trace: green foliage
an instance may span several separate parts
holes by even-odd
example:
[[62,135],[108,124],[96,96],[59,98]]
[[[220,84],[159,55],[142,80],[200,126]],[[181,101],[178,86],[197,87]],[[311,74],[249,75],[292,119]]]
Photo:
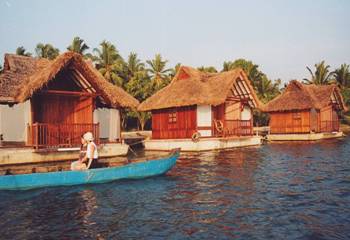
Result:
[[16,55],[27,56],[29,57],[32,56],[32,53],[26,51],[26,49],[22,46],[21,46],[17,48],[16,51]]
[[326,85],[330,83],[333,75],[333,74],[334,73],[329,70],[330,66],[325,64],[325,61],[321,61],[321,62],[314,65],[315,67],[315,72],[314,72],[308,67],[306,67],[309,72],[311,76],[311,78],[309,79],[305,78],[303,79],[306,84]]
[[96,55],[92,58],[96,63],[96,67],[103,76],[110,82],[119,86],[123,86],[124,82],[124,80],[121,76],[124,69],[124,65],[125,65],[124,61],[120,55],[116,48],[113,44],[109,42],[104,40],[100,45],[101,49],[96,48],[93,50]]
[[42,58],[46,58],[52,60],[56,58],[59,54],[59,50],[58,48],[54,48],[51,44],[46,44],[40,43],[36,46],[35,50],[37,57]]
[[262,112],[259,110],[258,109],[254,109],[253,112],[253,116],[254,126],[267,126],[269,122],[269,114]]
[[4,72],[3,71],[3,67],[1,63],[0,65],[0,73]]
[[342,88],[341,91],[344,101],[347,106],[350,106],[350,88]]
[[211,66],[207,67],[201,66],[202,67],[198,67],[197,69],[202,72],[212,73],[216,73],[218,72],[215,67]]
[[165,86],[170,82],[169,76],[167,74],[171,72],[171,69],[167,69],[166,66],[167,60],[163,60],[160,54],[156,54],[154,59],[145,61],[148,65],[148,66],[147,70],[150,76],[153,83],[157,89],[160,89]]
[[335,81],[341,89],[345,88],[349,88],[350,86],[350,74],[349,65],[348,65],[344,63],[344,64],[341,65],[340,68],[336,69],[334,72],[334,79]]
[[72,51],[78,53],[82,55],[84,55],[87,50],[89,49],[88,45],[84,42],[84,40],[79,37],[74,37],[74,38],[71,44],[67,48],[67,50]]

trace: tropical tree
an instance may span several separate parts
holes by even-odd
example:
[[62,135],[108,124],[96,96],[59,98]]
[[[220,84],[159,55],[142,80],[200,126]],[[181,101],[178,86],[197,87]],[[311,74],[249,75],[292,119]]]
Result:
[[172,80],[176,74],[179,70],[181,66],[181,63],[177,63],[174,67],[173,69],[172,67],[169,75],[169,76]]
[[0,65],[0,73],[4,72],[3,71],[3,68],[1,63]]
[[76,38],[75,36],[71,44],[67,48],[67,50],[72,51],[78,53],[82,55],[86,54],[85,53],[89,48],[89,47],[84,41],[84,40],[77,36]]
[[24,56],[28,56],[28,57],[32,56],[32,53],[26,51],[26,49],[22,46],[18,47],[16,50],[16,54],[19,55]]
[[55,59],[59,54],[59,49],[54,47],[50,44],[46,44],[40,43],[36,46],[35,50],[37,57],[42,58],[47,58],[51,60]]
[[265,103],[271,100],[279,94],[280,94],[280,91],[281,79],[276,79],[278,80],[273,81],[269,79],[264,75],[261,80],[260,84],[257,85],[257,93],[259,97],[260,100]]
[[138,57],[136,53],[131,52],[129,55],[126,63],[127,69],[128,80],[129,80],[134,77],[135,77],[136,74],[140,72],[146,72],[145,68],[145,64],[141,62],[141,61]]
[[[141,62],[136,53],[130,53],[126,62],[127,72],[127,81],[126,88],[127,92],[132,95],[141,102],[143,101],[154,93],[154,86],[151,81],[147,71],[145,68],[145,64]],[[147,112],[129,111],[127,113],[127,117],[137,118],[138,122],[138,125],[141,130],[144,130],[145,125],[147,121],[151,118],[151,113]]]
[[95,47],[93,51],[96,55],[93,59],[96,63],[96,67],[103,76],[110,82],[119,86],[122,86],[124,82],[124,79],[118,75],[118,72],[122,72],[124,69],[125,64],[123,60],[115,46],[111,43],[107,41],[104,40],[100,45],[101,49],[96,48]]
[[169,76],[166,74],[171,72],[171,69],[166,69],[167,60],[163,60],[160,54],[156,54],[154,59],[150,60],[145,61],[149,65],[147,70],[151,78],[151,80],[158,90],[159,89],[163,87],[169,83]]
[[211,66],[207,67],[203,66],[199,67],[197,69],[202,72],[212,73],[216,73],[218,72],[215,67]]
[[306,84],[326,85],[329,84],[334,73],[329,70],[330,66],[325,64],[325,61],[321,61],[321,62],[314,65],[315,67],[315,72],[314,72],[308,67],[306,67],[309,72],[311,76],[311,78],[309,79],[305,78],[303,79]]
[[233,66],[233,62],[229,61],[224,61],[223,66],[222,72],[227,71],[233,70],[235,67]]
[[334,72],[334,79],[335,81],[341,89],[345,88],[350,87],[350,74],[349,65],[348,65],[344,63],[344,64],[341,65],[340,68],[336,69]]
[[248,77],[252,82],[254,86],[258,84],[259,84],[260,81],[262,81],[262,77],[265,75],[258,69],[259,67],[259,65],[255,64],[251,61],[243,59],[238,59],[233,62],[230,61],[224,62],[222,72],[225,71],[229,71],[237,68],[241,68],[244,70]]

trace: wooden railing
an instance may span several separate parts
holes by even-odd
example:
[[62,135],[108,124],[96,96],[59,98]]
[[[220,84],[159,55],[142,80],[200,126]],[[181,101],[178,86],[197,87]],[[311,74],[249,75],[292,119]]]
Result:
[[248,136],[253,135],[253,128],[252,121],[250,120],[224,120],[223,123],[223,129],[224,130],[220,131],[214,127],[214,135],[217,136],[225,136],[223,137],[230,136]]
[[321,121],[321,125],[320,130],[322,132],[332,132],[339,131],[339,121]]
[[80,138],[84,133],[88,132],[92,132],[95,139],[95,143],[99,145],[99,123],[95,124],[61,124],[39,123],[35,123],[33,124],[28,124],[27,129],[27,134],[28,138],[27,141],[27,145],[32,146],[36,149],[43,148],[50,148],[69,147],[80,146],[81,142]]

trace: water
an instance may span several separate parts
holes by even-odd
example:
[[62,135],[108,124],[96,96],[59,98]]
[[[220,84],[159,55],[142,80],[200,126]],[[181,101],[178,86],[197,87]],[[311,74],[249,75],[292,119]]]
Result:
[[4,191],[0,193],[0,238],[7,239],[183,239],[350,239],[350,137],[344,139],[324,141],[313,143],[280,143],[220,152],[208,152],[182,156],[176,167],[165,176],[135,181],[122,181],[105,184],[72,187],[50,188],[18,192]]

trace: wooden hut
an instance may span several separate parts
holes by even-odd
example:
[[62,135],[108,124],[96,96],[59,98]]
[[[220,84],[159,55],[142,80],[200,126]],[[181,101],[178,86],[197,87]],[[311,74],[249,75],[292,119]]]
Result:
[[53,60],[41,59],[10,54],[5,54],[4,70],[0,77],[0,126],[0,132],[4,142],[24,143],[28,146],[33,146],[38,149],[45,148],[72,147],[80,145],[80,135],[87,131],[92,131],[98,143],[102,132],[107,142],[115,142],[120,140],[120,123],[119,109],[125,107],[134,108],[138,107],[138,101],[121,89],[106,81],[100,73],[80,55],[72,52],[66,52]]
[[253,136],[253,117],[252,110],[260,105],[259,101],[249,80],[243,70],[239,69],[220,73],[205,73],[190,67],[182,66],[172,80],[170,84],[140,104],[138,111],[152,111],[152,140],[177,139],[197,140],[199,136],[202,139],[219,138],[236,136]]
[[[340,91],[336,85],[315,85],[313,84],[309,85],[303,84],[293,79],[289,84],[283,92],[283,93],[272,100],[263,107],[262,110],[269,113],[270,117],[270,135],[284,135],[297,134],[302,135],[316,133],[335,133],[339,132],[339,128],[340,122],[339,118],[341,111],[347,110]],[[293,137],[290,140],[303,140],[303,138]],[[284,138],[275,136],[275,138],[270,139],[284,140]],[[312,138],[306,136],[305,140],[312,139]],[[289,140],[287,136],[285,140]]]

